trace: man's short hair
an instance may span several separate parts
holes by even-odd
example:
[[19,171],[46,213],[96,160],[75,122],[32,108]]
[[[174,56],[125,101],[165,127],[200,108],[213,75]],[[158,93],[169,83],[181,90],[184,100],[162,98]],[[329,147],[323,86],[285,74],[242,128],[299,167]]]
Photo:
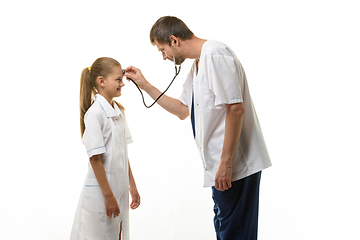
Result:
[[176,37],[180,38],[182,40],[187,40],[191,39],[194,35],[193,33],[186,25],[183,21],[175,17],[171,16],[165,16],[160,18],[159,18],[152,27],[150,33],[150,40],[153,46],[154,44],[155,46],[155,39],[158,43],[162,44],[166,43],[171,46],[170,36],[173,35]]

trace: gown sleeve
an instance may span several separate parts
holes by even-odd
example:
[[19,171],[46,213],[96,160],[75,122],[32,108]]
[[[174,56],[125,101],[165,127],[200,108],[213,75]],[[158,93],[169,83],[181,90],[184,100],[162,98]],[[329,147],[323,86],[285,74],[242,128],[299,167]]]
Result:
[[103,123],[101,114],[97,114],[93,112],[88,112],[86,115],[84,120],[85,124],[85,130],[83,136],[83,142],[85,146],[88,156],[90,159],[93,155],[97,155],[105,153],[106,149],[105,148],[104,138],[103,136],[102,127]]

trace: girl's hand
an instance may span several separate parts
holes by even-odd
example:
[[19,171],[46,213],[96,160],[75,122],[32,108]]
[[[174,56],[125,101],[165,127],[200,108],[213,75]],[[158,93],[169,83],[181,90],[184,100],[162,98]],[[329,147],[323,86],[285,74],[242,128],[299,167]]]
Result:
[[105,202],[106,214],[108,217],[112,218],[112,215],[115,218],[119,216],[120,212],[120,210],[116,199],[112,193],[110,196],[106,196],[105,198]]
[[131,204],[130,205],[131,209],[133,209],[133,210],[137,208],[140,204],[140,196],[136,187],[137,186],[130,186],[129,189],[132,200]]

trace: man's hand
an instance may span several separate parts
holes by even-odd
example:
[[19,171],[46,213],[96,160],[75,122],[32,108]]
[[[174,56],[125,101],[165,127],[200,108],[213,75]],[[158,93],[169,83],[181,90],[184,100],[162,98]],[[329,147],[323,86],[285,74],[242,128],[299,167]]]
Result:
[[144,89],[148,84],[149,86],[149,83],[145,78],[142,73],[141,70],[132,66],[125,68],[125,74],[124,74],[128,81],[129,80],[130,82],[130,79],[134,81],[141,89],[146,90]]
[[219,165],[218,169],[215,176],[215,188],[220,191],[224,191],[229,189],[230,187],[231,189],[232,169],[231,162],[227,163],[226,163],[223,161],[221,161]]

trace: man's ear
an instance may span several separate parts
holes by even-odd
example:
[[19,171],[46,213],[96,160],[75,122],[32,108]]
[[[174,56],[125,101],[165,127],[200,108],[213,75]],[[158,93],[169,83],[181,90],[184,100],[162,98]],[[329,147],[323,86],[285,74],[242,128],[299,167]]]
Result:
[[180,43],[178,38],[176,36],[172,35],[170,37],[171,46],[175,46],[173,45],[179,46]]

